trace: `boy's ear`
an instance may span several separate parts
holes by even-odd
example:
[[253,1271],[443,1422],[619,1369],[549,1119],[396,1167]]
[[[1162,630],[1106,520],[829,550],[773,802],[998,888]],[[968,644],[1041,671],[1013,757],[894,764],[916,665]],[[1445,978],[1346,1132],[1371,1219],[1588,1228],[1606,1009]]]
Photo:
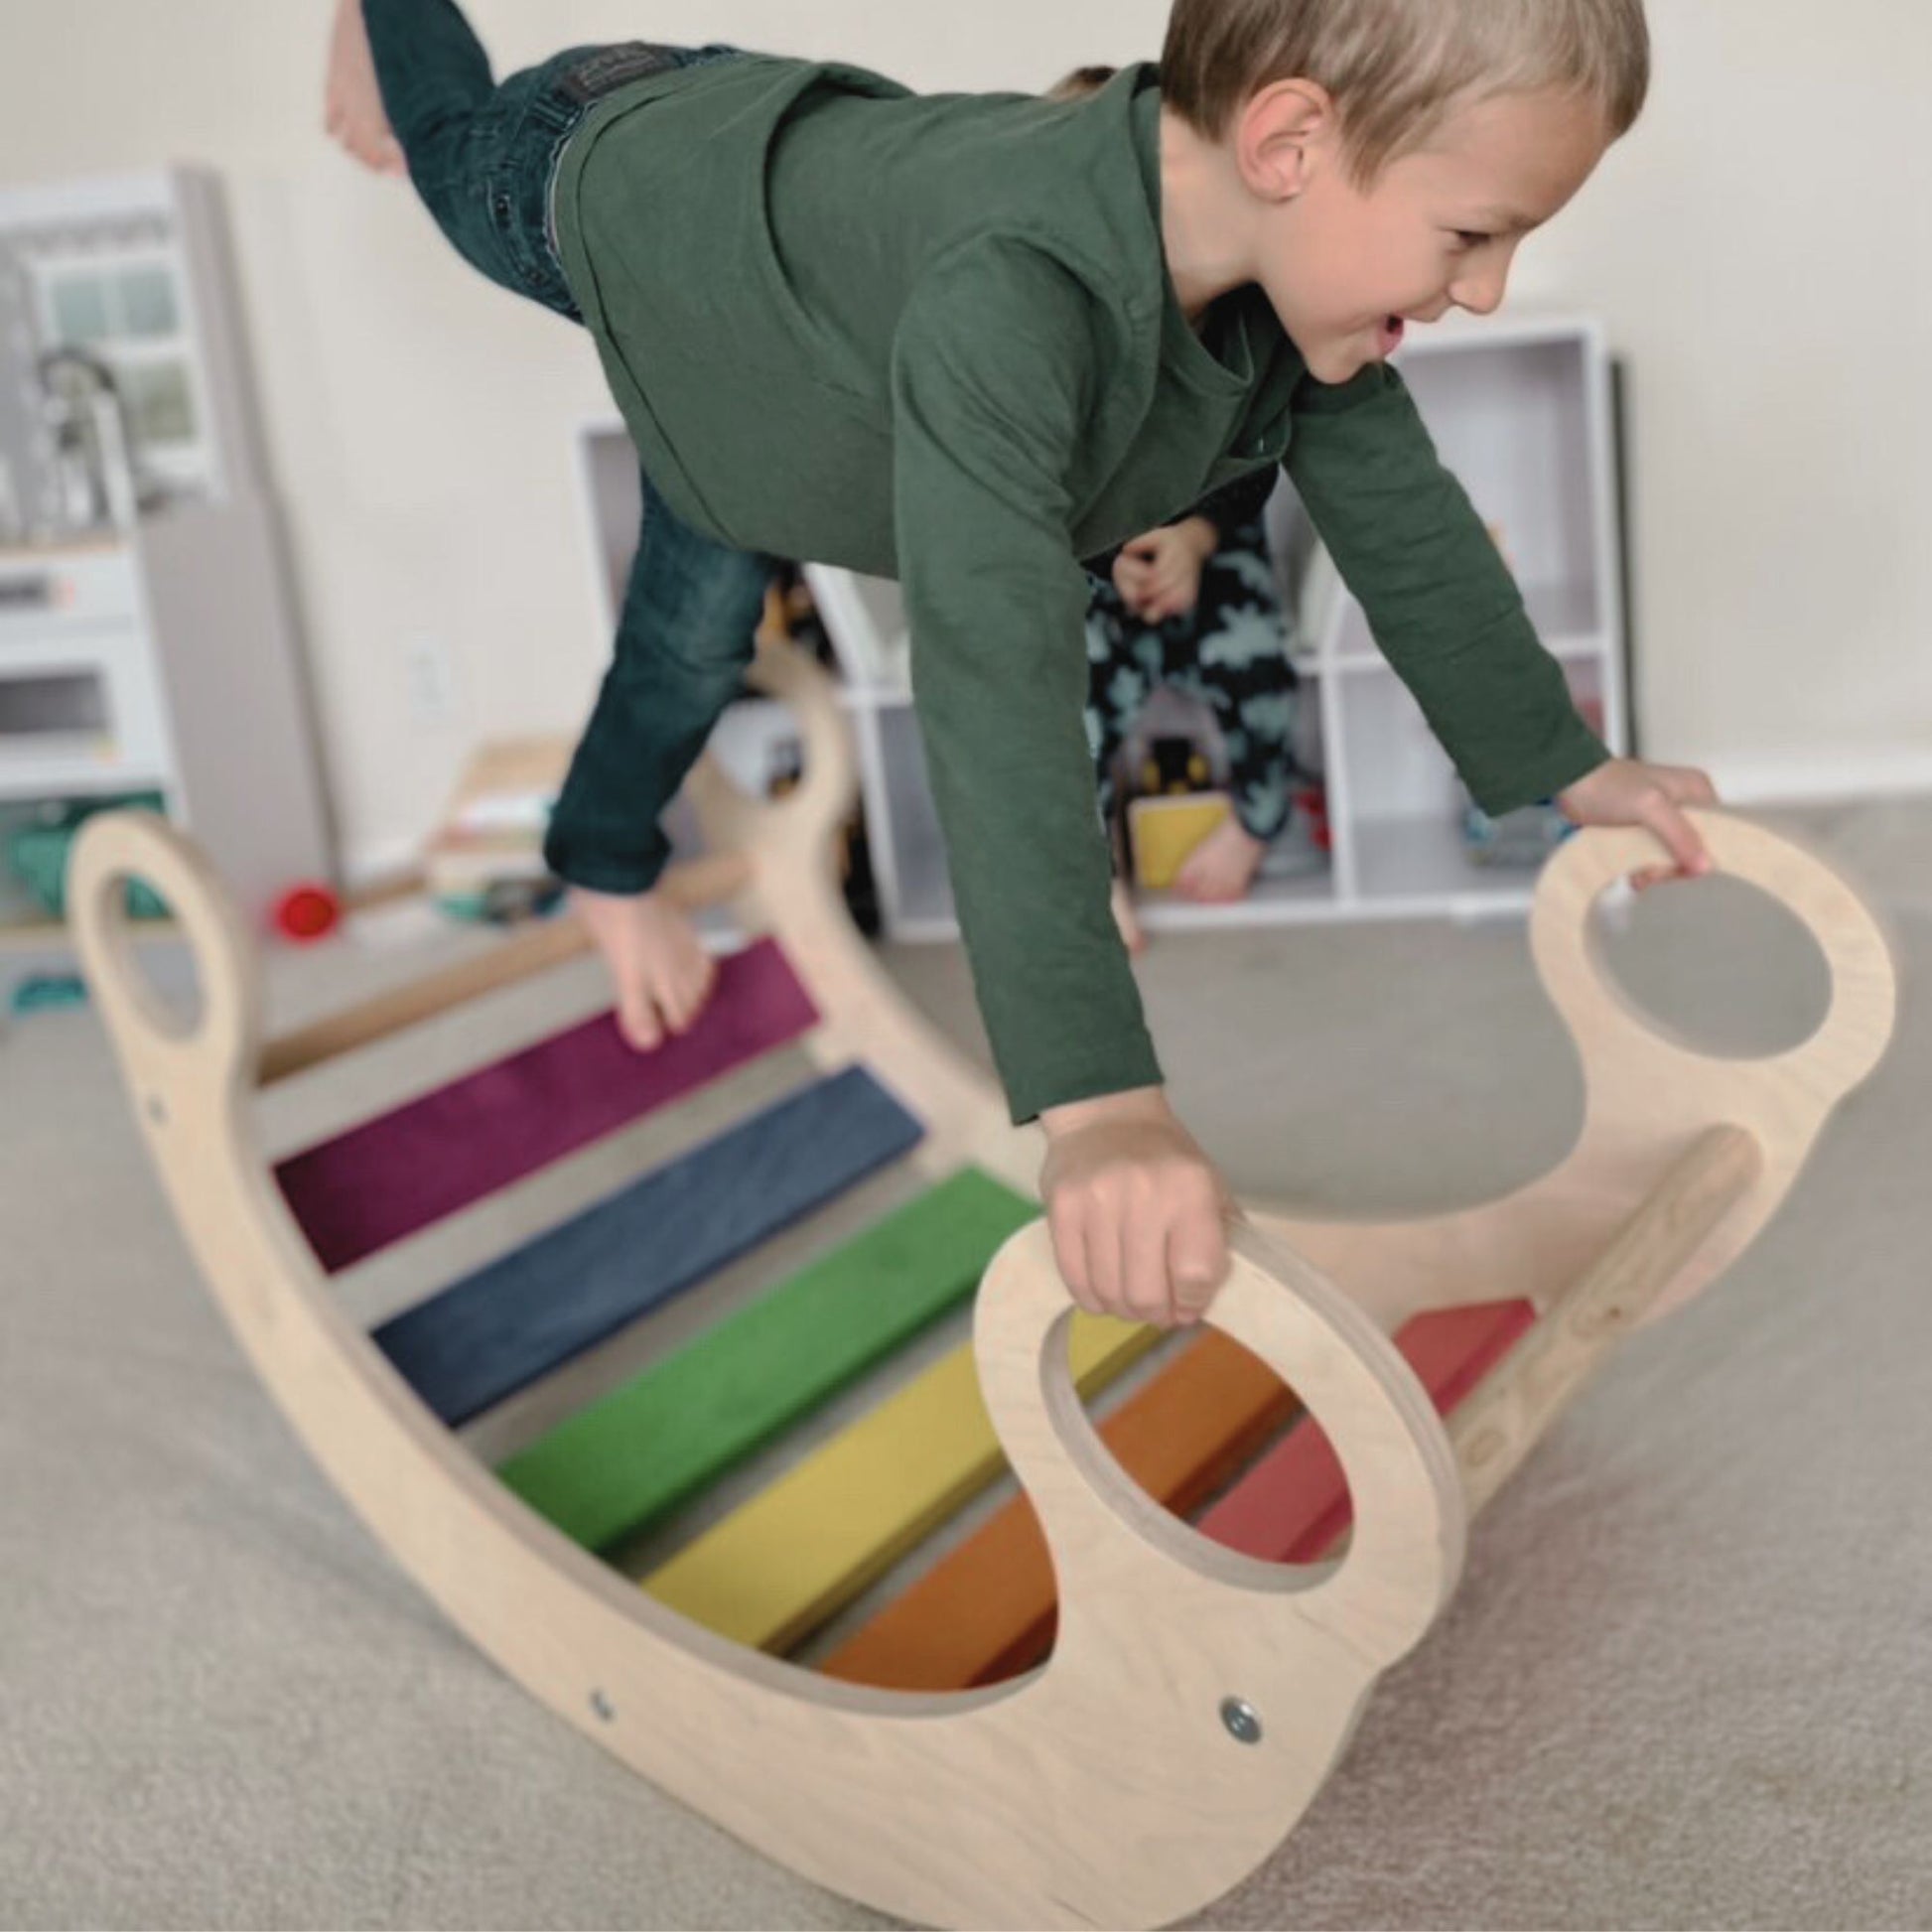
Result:
[[1302,78],[1272,82],[1255,93],[1240,112],[1234,131],[1235,157],[1244,182],[1252,192],[1271,202],[1291,201],[1305,191],[1337,133],[1337,118],[1332,97],[1318,84]]

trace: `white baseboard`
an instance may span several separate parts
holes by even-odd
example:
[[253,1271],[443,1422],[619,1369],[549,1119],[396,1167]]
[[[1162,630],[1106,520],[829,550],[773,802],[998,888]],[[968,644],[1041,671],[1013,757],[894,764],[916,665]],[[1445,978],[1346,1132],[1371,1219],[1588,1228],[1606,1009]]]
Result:
[[[1837,802],[1868,798],[1932,794],[1932,749],[1885,748],[1866,753],[1816,757],[1717,759],[1707,765],[1725,802],[1740,807]],[[344,855],[344,884],[350,893],[386,883],[420,865],[420,844],[413,839],[373,842]]]
[[1708,765],[1723,800],[1740,807],[1836,802],[1871,798],[1932,794],[1932,749],[1893,747],[1864,753],[1783,758],[1715,759]]

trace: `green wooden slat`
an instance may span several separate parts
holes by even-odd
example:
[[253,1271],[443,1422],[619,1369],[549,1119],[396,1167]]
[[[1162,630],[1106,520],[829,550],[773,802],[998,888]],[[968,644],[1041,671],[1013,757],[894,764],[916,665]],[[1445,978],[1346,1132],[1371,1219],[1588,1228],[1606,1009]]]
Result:
[[1038,1215],[1036,1204],[970,1168],[950,1178],[540,1439],[499,1467],[504,1483],[586,1548],[602,1549],[646,1527],[691,1496],[975,1290],[985,1267],[1006,1238]]

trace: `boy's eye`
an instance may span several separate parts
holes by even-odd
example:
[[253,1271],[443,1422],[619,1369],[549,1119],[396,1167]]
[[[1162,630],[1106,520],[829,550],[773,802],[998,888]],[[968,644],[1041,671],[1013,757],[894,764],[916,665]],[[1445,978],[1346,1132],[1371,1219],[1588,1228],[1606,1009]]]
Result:
[[1470,251],[1483,245],[1493,237],[1486,233],[1478,231],[1454,230],[1451,235],[1454,246],[1461,251]]

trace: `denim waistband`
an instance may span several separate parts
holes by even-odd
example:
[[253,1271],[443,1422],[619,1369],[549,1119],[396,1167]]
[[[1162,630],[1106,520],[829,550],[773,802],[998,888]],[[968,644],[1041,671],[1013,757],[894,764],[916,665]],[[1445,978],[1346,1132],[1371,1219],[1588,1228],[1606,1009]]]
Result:
[[548,152],[538,178],[542,187],[540,228],[553,266],[561,273],[557,236],[555,196],[564,150],[593,108],[616,91],[652,74],[737,57],[742,50],[721,43],[693,49],[638,42],[568,49],[531,71],[532,86],[526,109],[526,126],[549,137]]

